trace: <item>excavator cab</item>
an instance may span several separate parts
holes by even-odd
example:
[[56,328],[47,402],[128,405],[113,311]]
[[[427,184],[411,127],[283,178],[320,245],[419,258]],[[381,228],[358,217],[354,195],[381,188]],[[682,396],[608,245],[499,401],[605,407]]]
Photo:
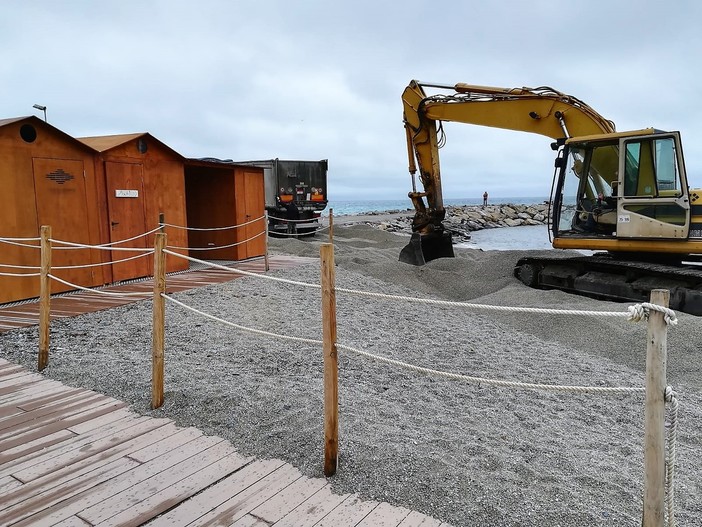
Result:
[[[690,204],[678,132],[669,133],[649,129],[623,133],[608,134],[567,140],[559,159],[560,171],[557,183],[552,225],[555,248],[565,238],[571,238],[568,248],[576,248],[574,240],[581,239],[578,249],[607,248],[602,240],[645,239],[660,239],[679,240],[688,238],[690,223]],[[601,241],[594,245],[587,241],[592,238]]]

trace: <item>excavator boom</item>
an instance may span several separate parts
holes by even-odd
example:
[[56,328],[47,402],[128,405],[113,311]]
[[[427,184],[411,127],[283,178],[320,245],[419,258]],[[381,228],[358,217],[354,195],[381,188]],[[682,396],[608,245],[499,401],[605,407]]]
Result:
[[[610,133],[615,131],[614,123],[604,118],[581,100],[548,87],[534,88],[499,88],[464,84],[448,85],[425,83],[412,80],[402,94],[410,173],[412,177],[412,191],[408,194],[415,209],[412,240],[399,256],[402,261],[418,265],[439,257],[453,256],[451,237],[444,231],[443,222],[445,216],[438,151],[443,141],[442,121],[449,121],[508,129],[539,134],[555,139],[566,139],[574,134],[583,135]],[[427,96],[424,87],[446,90],[450,93]],[[416,177],[417,166],[423,190],[417,191]]]

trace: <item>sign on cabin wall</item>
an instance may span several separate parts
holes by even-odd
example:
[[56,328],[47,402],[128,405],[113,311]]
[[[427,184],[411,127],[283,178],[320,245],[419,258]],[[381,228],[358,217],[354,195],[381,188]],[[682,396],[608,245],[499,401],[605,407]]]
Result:
[[115,197],[120,198],[138,198],[139,196],[139,191],[137,190],[126,190],[116,189],[115,192]]

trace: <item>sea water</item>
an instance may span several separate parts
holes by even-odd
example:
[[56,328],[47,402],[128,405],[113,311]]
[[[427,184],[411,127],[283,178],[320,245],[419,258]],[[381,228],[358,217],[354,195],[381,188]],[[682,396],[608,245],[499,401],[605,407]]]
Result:
[[[348,200],[330,200],[327,207],[321,215],[326,216],[332,208],[335,216],[348,215],[355,215],[369,212],[414,210],[411,202],[409,198],[404,199],[384,200],[358,200],[354,201]],[[510,204],[521,204],[528,205],[542,203],[549,199],[544,197],[502,197],[498,198],[489,198],[489,205]],[[443,200],[445,205],[461,206],[464,205],[482,205],[483,201],[482,198],[452,198]]]
[[457,247],[463,247],[486,250],[547,250],[552,248],[547,225],[533,225],[531,226],[505,227],[479,230],[471,232],[471,240],[468,242],[457,244]]

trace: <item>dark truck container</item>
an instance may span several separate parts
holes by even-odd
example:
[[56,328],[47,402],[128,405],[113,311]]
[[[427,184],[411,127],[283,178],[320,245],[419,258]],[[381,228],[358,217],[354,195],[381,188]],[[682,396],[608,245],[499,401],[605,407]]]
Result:
[[255,166],[264,168],[265,205],[269,218],[269,232],[272,236],[276,233],[289,232],[287,219],[293,215],[289,210],[292,202],[299,213],[299,221],[294,222],[297,234],[313,234],[319,227],[319,217],[327,205],[327,184],[328,160],[313,161],[295,160],[283,160],[277,159],[236,162],[233,164]]

